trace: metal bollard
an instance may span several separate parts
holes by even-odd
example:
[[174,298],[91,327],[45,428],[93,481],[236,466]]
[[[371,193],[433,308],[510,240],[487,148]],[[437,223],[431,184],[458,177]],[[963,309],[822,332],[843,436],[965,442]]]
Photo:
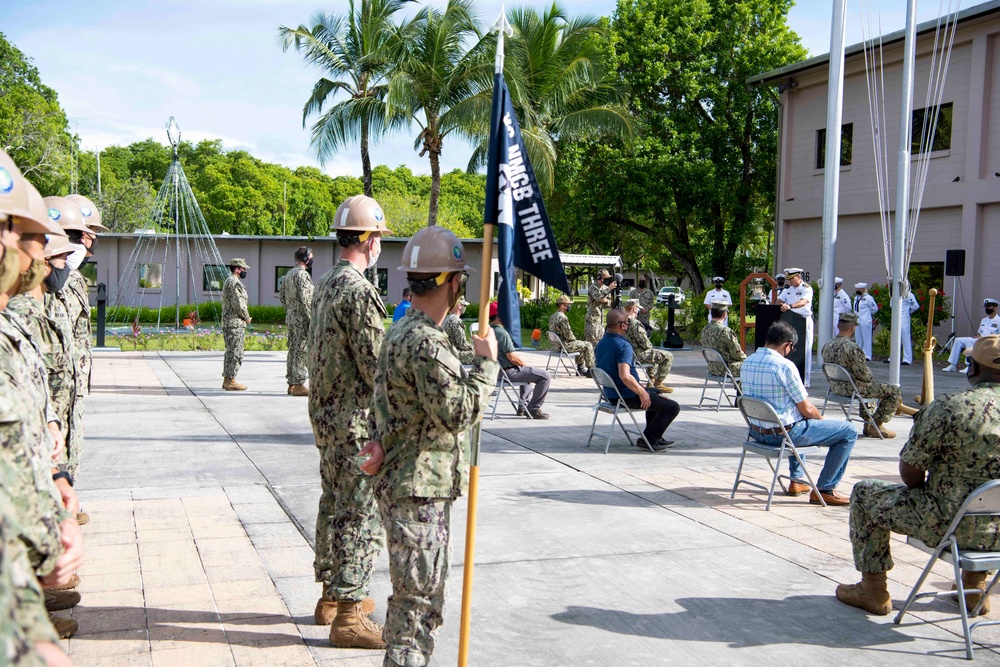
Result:
[[101,348],[105,347],[106,305],[107,297],[107,289],[105,283],[99,283],[97,287],[97,294],[96,298],[97,302],[97,347]]

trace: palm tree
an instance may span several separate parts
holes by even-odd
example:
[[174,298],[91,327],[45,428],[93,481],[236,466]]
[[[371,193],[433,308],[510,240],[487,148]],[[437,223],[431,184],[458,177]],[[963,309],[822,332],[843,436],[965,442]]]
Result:
[[[444,139],[447,135],[468,125],[476,105],[470,101],[481,89],[484,75],[491,75],[493,58],[488,39],[483,39],[470,0],[449,0],[446,9],[423,8],[414,19],[411,32],[404,36],[398,28],[399,57],[389,77],[386,101],[392,115],[406,115],[421,128],[413,146],[429,158],[432,176],[428,226],[436,225],[440,187],[440,159]],[[485,112],[489,116],[489,102],[487,98]]]
[[[372,196],[372,184],[369,142],[377,139],[394,129],[407,124],[408,118],[389,113],[385,102],[387,73],[392,66],[398,50],[397,39],[406,36],[411,26],[408,21],[397,27],[391,22],[395,13],[414,0],[360,0],[360,9],[356,8],[355,0],[348,0],[348,12],[341,16],[318,12],[311,17],[312,28],[302,25],[297,28],[279,27],[278,32],[284,52],[293,46],[306,62],[320,67],[327,74],[317,81],[303,109],[303,128],[311,115],[321,114],[312,127],[311,144],[322,165],[347,146],[360,141],[364,190],[366,196]],[[324,105],[342,93],[347,96],[323,113]]]
[[[514,29],[514,37],[506,42],[505,76],[518,117],[528,154],[543,189],[552,192],[557,154],[556,141],[584,139],[598,133],[629,137],[632,131],[631,117],[625,105],[625,97],[610,61],[608,29],[603,20],[586,17],[567,18],[566,12],[554,2],[541,17],[535,9],[524,7],[511,10],[509,20]],[[486,98],[486,116],[464,128],[476,146],[467,168],[471,172],[483,168],[487,160],[489,133],[489,97],[492,93],[492,80],[489,90],[480,91],[477,96]],[[481,106],[482,102],[470,100],[470,105]]]

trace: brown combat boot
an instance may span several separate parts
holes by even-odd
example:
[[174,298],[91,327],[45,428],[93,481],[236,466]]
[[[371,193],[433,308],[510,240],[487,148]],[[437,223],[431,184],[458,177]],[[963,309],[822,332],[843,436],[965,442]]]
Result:
[[70,590],[74,589],[79,586],[80,582],[80,578],[77,574],[73,574],[70,580],[67,584],[61,586],[47,587],[44,589],[47,591],[63,591]]
[[653,385],[654,388],[664,393],[673,393],[674,389],[663,384],[662,380],[657,380]]
[[[337,601],[324,594],[317,602],[314,614],[314,618],[316,625],[331,625],[333,620],[337,615]],[[361,611],[363,615],[368,616],[375,611],[375,601],[371,598],[366,598],[361,603]]]
[[222,387],[224,390],[233,391],[243,391],[248,388],[244,385],[236,382],[234,378],[225,378]]
[[308,388],[301,384],[295,384],[288,387],[288,394],[292,396],[296,396],[303,397],[309,396],[309,392]]
[[76,514],[76,518],[78,525],[82,526],[87,524],[91,520],[88,514],[81,511]]
[[50,613],[49,618],[58,635],[62,639],[67,639],[73,636],[78,631],[79,627],[77,621]]
[[[988,572],[974,572],[962,570],[962,576],[963,588],[985,590],[987,584]],[[965,593],[967,612],[971,616],[982,595],[979,593]],[[978,615],[985,615],[989,613],[991,607],[989,597],[987,597]],[[957,586],[952,583],[952,589],[956,590]]]
[[896,433],[885,428],[883,425],[879,425],[877,429],[870,423],[866,423],[863,430],[863,435],[872,438],[877,438],[892,439],[896,437]]
[[45,600],[45,606],[47,611],[51,612],[64,610],[72,608],[79,604],[81,600],[81,595],[74,590],[64,591],[54,591],[44,590]]
[[862,573],[862,580],[856,584],[841,584],[836,587],[836,598],[843,603],[877,615],[888,615],[892,610],[892,602],[887,587],[887,577],[886,573]]
[[382,626],[372,621],[362,612],[362,602],[346,601],[338,601],[336,615],[332,623],[330,631],[330,642],[335,648],[385,649],[385,643],[382,637]]

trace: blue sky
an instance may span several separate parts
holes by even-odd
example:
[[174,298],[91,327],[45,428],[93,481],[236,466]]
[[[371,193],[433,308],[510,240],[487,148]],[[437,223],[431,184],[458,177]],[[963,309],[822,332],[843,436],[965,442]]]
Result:
[[[166,143],[164,127],[169,116],[175,116],[185,139],[221,138],[227,148],[245,148],[260,158],[290,166],[319,165],[309,150],[309,133],[301,124],[301,108],[320,72],[306,66],[295,52],[283,53],[277,40],[277,26],[304,24],[315,11],[344,12],[347,0],[319,3],[314,0],[155,0],[144,2],[118,0],[84,3],[74,0],[4,0],[4,14],[0,30],[35,62],[45,83],[54,88],[87,149],[151,138]],[[789,22],[813,56],[829,51],[831,0],[803,0],[790,13]],[[428,162],[413,150],[414,131],[406,131],[376,144],[372,152],[374,164],[407,165],[417,173],[429,173]],[[881,22],[884,34],[903,28],[905,0],[864,0],[882,6]],[[615,0],[563,0],[562,5],[575,14],[610,15],[616,6]],[[443,169],[465,168],[471,149],[459,139],[446,140],[442,157]],[[324,167],[330,175],[360,174],[360,157],[349,149]],[[861,42],[860,0],[849,0],[847,43]],[[500,12],[501,2],[490,0],[478,4],[483,21],[491,23]],[[919,21],[936,17],[938,2],[920,2]],[[527,0],[524,4],[543,10],[550,1]],[[427,0],[428,4],[444,6],[446,0]],[[981,3],[967,0],[962,8]]]

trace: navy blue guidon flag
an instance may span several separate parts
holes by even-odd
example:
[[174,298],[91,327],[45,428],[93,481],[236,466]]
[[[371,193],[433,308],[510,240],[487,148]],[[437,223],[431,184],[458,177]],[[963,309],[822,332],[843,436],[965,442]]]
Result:
[[491,116],[491,132],[488,156],[484,222],[498,224],[498,245],[499,285],[498,312],[501,320],[517,347],[521,347],[521,332],[519,306],[514,267],[520,268],[568,295],[569,287],[533,168],[526,152],[519,126],[502,73],[495,76]]

